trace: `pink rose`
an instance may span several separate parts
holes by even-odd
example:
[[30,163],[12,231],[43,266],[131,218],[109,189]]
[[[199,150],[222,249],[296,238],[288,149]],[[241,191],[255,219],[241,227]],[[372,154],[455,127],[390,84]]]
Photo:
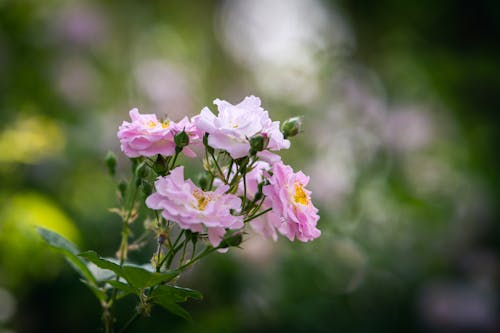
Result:
[[[270,183],[263,188],[263,193],[268,197],[269,203],[273,210],[266,215],[270,224],[277,228],[278,231],[293,241],[296,238],[301,241],[306,242],[315,239],[321,235],[321,231],[315,227],[319,218],[318,209],[312,205],[310,196],[311,192],[304,187],[309,183],[309,178],[301,172],[294,173],[291,167],[280,162],[272,165],[271,169],[272,175],[268,179]],[[269,225],[264,227],[269,229]]]
[[249,139],[256,134],[260,134],[268,139],[267,149],[276,150],[289,148],[290,142],[284,138],[279,129],[279,122],[272,122],[267,112],[260,106],[261,102],[259,98],[254,96],[249,96],[237,105],[233,105],[225,101],[217,99],[213,102],[218,106],[218,116],[215,116],[207,107],[203,108],[195,123],[198,129],[209,134],[208,143],[211,147],[218,149],[225,150],[235,159],[249,155],[250,146]]
[[172,170],[170,174],[164,177],[159,177],[155,183],[156,192],[150,195],[146,200],[146,204],[150,209],[162,210],[162,216],[168,220],[177,222],[182,229],[188,229],[194,232],[203,232],[205,226],[207,230],[209,240],[214,247],[218,246],[226,233],[226,229],[238,229],[243,227],[243,217],[231,215],[231,210],[239,211],[241,208],[241,199],[232,194],[224,194],[229,188],[228,184],[219,187],[214,191],[204,191],[194,185],[190,179],[184,180],[184,168],[181,166]]
[[[155,114],[140,114],[136,107],[129,112],[132,122],[124,121],[120,127],[117,135],[121,144],[121,149],[128,157],[133,158],[143,156],[149,157],[159,154],[166,156],[171,156],[175,154],[175,147],[174,136],[185,128],[190,138],[190,142],[195,143],[200,141],[198,131],[192,123],[186,117],[178,123],[169,120],[159,121]],[[187,146],[182,151],[188,156],[193,157],[196,155]]]

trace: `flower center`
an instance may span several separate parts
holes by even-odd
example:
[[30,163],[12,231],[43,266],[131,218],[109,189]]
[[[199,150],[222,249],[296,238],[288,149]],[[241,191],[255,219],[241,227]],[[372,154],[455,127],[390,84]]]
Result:
[[310,199],[306,192],[304,190],[303,185],[297,182],[295,182],[294,187],[295,192],[293,198],[294,202],[297,203],[304,205],[308,205],[310,201]]
[[170,122],[167,118],[166,120],[164,120],[161,124],[164,129],[169,127],[170,126]]
[[152,128],[156,127],[157,123],[151,120],[149,121],[148,121],[146,125],[150,128]]
[[202,191],[198,189],[195,189],[192,194],[196,198],[197,202],[197,207],[194,207],[201,211],[205,210],[205,209],[207,205],[212,199],[211,197]]

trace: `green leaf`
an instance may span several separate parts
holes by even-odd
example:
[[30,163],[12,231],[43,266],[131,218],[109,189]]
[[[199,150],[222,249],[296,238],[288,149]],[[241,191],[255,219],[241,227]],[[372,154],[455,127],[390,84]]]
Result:
[[175,278],[180,272],[175,271],[159,272],[151,272],[143,268],[138,266],[128,265],[124,265],[122,269],[123,269],[125,279],[133,286],[139,289],[147,288],[158,284],[164,282],[168,282]]
[[125,277],[124,276],[122,269],[119,265],[101,257],[94,251],[86,251],[81,253],[77,255],[83,258],[84,258],[93,263],[100,268],[110,270],[114,272],[116,274],[121,277]]
[[131,286],[137,289],[144,289],[158,284],[164,282],[169,282],[179,274],[179,271],[153,272],[149,271],[139,266],[127,264],[120,267],[119,265],[101,257],[95,251],[86,251],[78,255],[88,260],[103,269],[107,269],[112,271],[120,277],[124,278]]
[[192,289],[175,286],[167,285],[161,285],[153,291],[152,296],[154,301],[155,297],[163,299],[169,299],[175,302],[185,302],[188,298],[199,299],[203,298],[201,292]]
[[177,303],[166,300],[160,300],[162,299],[155,301],[155,303],[161,306],[170,312],[185,319],[185,320],[192,321],[192,319],[190,315],[184,308],[177,304]]
[[38,227],[37,230],[40,235],[49,245],[59,253],[63,255],[70,265],[87,281],[92,285],[96,285],[97,283],[95,278],[91,272],[88,268],[85,261],[78,257],[79,250],[75,245],[58,234],[54,232],[44,228]]
[[113,279],[117,276],[115,273],[109,270],[100,268],[98,266],[91,262],[87,262],[87,266],[94,276],[97,282],[99,283]]
[[119,299],[130,294],[135,294],[139,295],[140,291],[139,290],[132,287],[128,284],[119,281],[113,280],[108,280],[110,281],[105,281],[115,288],[121,291],[122,292],[117,298]]
[[167,310],[187,320],[191,320],[191,317],[188,312],[177,303],[184,302],[189,298],[200,299],[202,298],[202,294],[198,291],[187,288],[183,288],[175,286],[165,285],[161,285],[153,291],[151,299],[155,303],[161,306]]

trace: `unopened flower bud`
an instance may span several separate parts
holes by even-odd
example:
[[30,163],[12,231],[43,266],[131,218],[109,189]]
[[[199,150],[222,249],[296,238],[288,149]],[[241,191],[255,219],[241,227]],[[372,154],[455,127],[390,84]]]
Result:
[[197,182],[200,188],[205,191],[208,190],[209,181],[208,178],[207,174],[204,172],[203,172],[199,174],[197,178]]
[[140,163],[135,170],[135,173],[138,179],[143,178],[147,176],[147,166],[145,161],[144,161]]
[[147,196],[149,196],[152,192],[152,185],[147,181],[143,179],[142,180],[141,184],[143,193]]
[[112,176],[114,176],[116,172],[116,157],[114,153],[110,151],[109,151],[105,157],[105,163],[108,169],[109,174]]
[[126,194],[127,185],[126,181],[122,180],[118,185],[118,189],[120,194],[122,198],[124,198]]
[[196,244],[198,240],[199,233],[192,233],[191,237],[191,241],[193,245],[197,245]]
[[175,135],[174,140],[176,147],[182,148],[186,147],[189,143],[189,137],[187,133],[184,130]]
[[263,136],[261,135],[254,135],[250,140],[250,155],[254,155],[258,152],[263,150],[265,145],[265,140]]
[[166,161],[164,157],[161,155],[159,153],[153,167],[156,172],[160,175],[165,175],[167,171]]
[[262,189],[265,184],[264,182],[260,182],[258,185],[258,188],[256,193],[254,197],[254,202],[256,202],[263,198],[263,194]]
[[285,139],[289,137],[292,137],[296,135],[301,131],[302,127],[302,117],[292,117],[285,121],[281,126],[281,132],[282,132]]
[[219,246],[219,248],[237,247],[238,246],[242,243],[243,237],[242,233],[240,232],[238,232],[234,234],[222,240],[222,241]]
[[141,158],[130,158],[131,164],[131,169],[133,173],[134,173],[137,167],[140,162]]

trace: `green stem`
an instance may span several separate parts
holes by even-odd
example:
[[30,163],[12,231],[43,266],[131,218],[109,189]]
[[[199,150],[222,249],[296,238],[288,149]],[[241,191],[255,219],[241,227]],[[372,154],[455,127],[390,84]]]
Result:
[[170,167],[167,171],[167,173],[174,168],[177,158],[180,153],[181,152],[178,152],[176,151],[174,156],[173,159],[172,163]]
[[182,235],[184,235],[184,230],[182,230],[179,234],[173,245],[173,248],[169,251],[168,256],[165,257],[168,258],[166,263],[167,269],[169,269],[175,256],[180,249],[183,245],[182,243],[180,244],[178,244],[179,241]]
[[184,261],[186,252],[187,244],[189,242],[185,241],[184,242],[182,253],[179,261],[179,266],[181,266],[183,261]]
[[161,267],[159,264],[160,262],[161,252],[162,244],[158,244],[157,257],[156,264],[157,262],[156,271],[157,272],[159,272]]
[[208,247],[207,247],[197,256],[192,260],[188,261],[187,263],[183,265],[178,268],[181,272],[182,271],[186,269],[192,265],[197,261],[206,256],[217,249],[218,248]]
[[250,221],[258,217],[263,215],[272,210],[272,208],[269,208],[257,214],[247,218],[247,219],[244,220],[245,223]]
[[210,191],[212,190],[213,184],[215,178],[213,174],[211,172],[210,175],[211,177],[209,185],[207,190]]
[[243,176],[243,180],[244,192],[242,204],[242,211],[246,210],[245,209],[247,198],[247,189],[246,176],[246,172]]
[[228,170],[227,175],[227,179],[231,178],[230,177],[231,171],[232,173],[232,169],[234,162],[235,161],[231,159],[231,160]]
[[195,241],[193,244],[192,253],[190,259],[191,260],[193,260],[194,256],[196,252],[196,247],[197,243]]
[[140,318],[141,313],[138,311],[136,311],[133,316],[129,319],[121,329],[120,332],[122,333],[126,331],[132,324]]
[[105,329],[105,333],[112,333],[112,326],[113,318],[109,310],[109,306],[106,304],[104,305],[103,306],[103,318]]
[[[120,266],[123,266],[125,259],[128,246],[129,226],[129,222],[132,216],[134,208],[138,190],[136,185],[134,187],[134,191],[132,195],[130,204],[129,209],[127,215],[123,221],[121,236],[122,236],[119,251],[119,258]],[[112,307],[116,300],[118,290],[115,287],[110,298],[106,303],[106,307],[104,310],[105,326],[106,332],[113,333],[113,316],[111,312]],[[117,275],[115,280],[119,282],[119,276]],[[132,182],[135,185],[135,177],[133,177]]]
[[217,160],[214,155],[212,151],[210,154],[212,158],[213,159],[217,169],[220,175],[222,181],[226,184],[228,183],[219,165]]
[[229,181],[229,177],[228,179],[228,183],[229,183],[231,187],[238,183],[239,183],[239,175],[240,169],[237,163],[236,165],[236,171],[234,176],[232,180]]

